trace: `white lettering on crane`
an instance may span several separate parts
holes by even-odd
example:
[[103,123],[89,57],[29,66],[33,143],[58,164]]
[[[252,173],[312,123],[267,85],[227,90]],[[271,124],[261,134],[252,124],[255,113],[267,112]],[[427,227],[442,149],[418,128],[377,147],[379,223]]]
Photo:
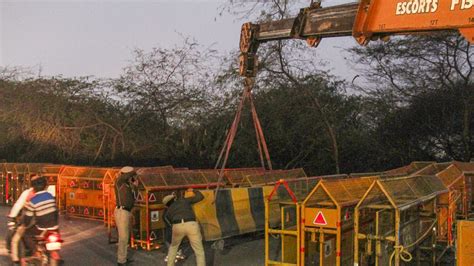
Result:
[[451,6],[450,10],[454,10],[454,7],[459,4],[459,0],[452,0],[451,5]]
[[[440,0],[410,0],[412,1],[408,1],[398,2],[396,8],[396,15],[414,14],[429,13],[433,13],[437,11],[438,7],[438,1]],[[461,0],[464,1],[474,1],[474,0]],[[460,1],[458,0],[452,0],[455,1]]]
[[452,0],[450,10],[455,10],[456,6],[460,5],[459,6],[459,9],[462,10],[469,9],[473,7],[474,5],[474,0]]
[[474,5],[474,0],[464,0],[463,3],[463,8],[461,9],[469,9],[473,7]]

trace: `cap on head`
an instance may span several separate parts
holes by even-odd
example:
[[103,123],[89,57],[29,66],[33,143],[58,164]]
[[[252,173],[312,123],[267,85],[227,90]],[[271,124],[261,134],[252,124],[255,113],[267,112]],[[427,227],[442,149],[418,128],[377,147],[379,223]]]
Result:
[[175,195],[168,195],[164,197],[162,201],[164,205],[166,205],[172,200],[175,198]]
[[125,174],[134,172],[134,168],[130,166],[126,166],[124,167],[119,171],[124,174]]
[[30,181],[34,181],[40,179],[41,176],[39,175],[34,175],[30,177]]

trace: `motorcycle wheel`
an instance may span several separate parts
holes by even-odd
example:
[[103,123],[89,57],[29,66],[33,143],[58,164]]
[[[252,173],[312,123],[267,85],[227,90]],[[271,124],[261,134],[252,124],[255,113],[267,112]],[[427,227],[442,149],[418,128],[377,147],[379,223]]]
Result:
[[56,251],[51,251],[49,255],[49,266],[57,266],[61,265],[62,261],[58,252]]

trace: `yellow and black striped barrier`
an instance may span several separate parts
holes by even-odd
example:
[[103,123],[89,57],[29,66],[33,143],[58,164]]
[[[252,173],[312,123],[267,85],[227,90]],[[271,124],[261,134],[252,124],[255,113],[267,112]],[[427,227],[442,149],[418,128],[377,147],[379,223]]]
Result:
[[203,236],[206,241],[211,241],[257,231],[262,231],[265,225],[264,204],[264,198],[270,194],[273,186],[262,186],[264,187],[242,188],[226,188],[220,189],[217,193],[217,198],[214,190],[203,190],[204,200],[194,205],[194,210],[203,230]]

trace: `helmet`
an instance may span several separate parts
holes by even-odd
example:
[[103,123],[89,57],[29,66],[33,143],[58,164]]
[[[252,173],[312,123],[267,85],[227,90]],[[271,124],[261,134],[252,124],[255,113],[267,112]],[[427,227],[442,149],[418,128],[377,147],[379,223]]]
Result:
[[125,177],[126,180],[130,180],[132,177],[136,176],[136,172],[134,168],[130,166],[124,166],[120,171],[120,176]]
[[124,166],[126,167],[121,168],[120,172],[124,174],[135,172],[135,169],[133,167],[129,166]]
[[45,189],[47,184],[47,180],[46,177],[42,176],[40,176],[36,175],[31,178],[31,185],[34,189],[36,191],[40,191]]

